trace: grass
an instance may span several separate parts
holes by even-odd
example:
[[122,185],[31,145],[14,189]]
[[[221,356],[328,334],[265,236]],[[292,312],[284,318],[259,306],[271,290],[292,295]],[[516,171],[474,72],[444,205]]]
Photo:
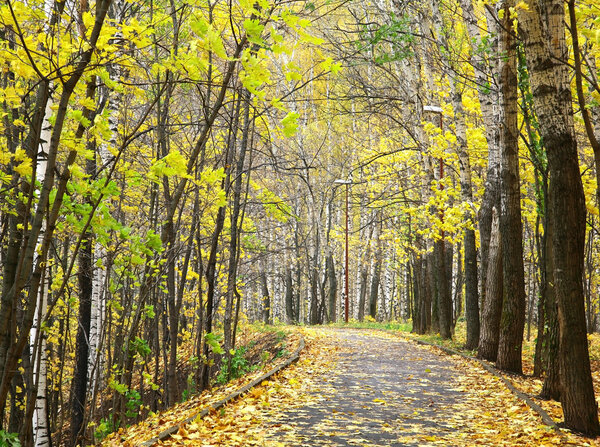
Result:
[[331,323],[327,326],[334,327],[346,328],[369,329],[389,330],[403,332],[409,332],[412,328],[412,323],[408,322],[391,321],[389,322],[380,322],[376,321],[370,317],[367,317],[361,322],[352,318],[348,323],[341,322]]

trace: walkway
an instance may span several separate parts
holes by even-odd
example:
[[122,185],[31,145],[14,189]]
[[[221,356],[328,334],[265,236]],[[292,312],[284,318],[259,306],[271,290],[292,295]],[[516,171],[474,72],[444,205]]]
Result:
[[384,338],[354,330],[330,330],[329,342],[338,345],[340,351],[336,366],[330,373],[319,378],[311,392],[318,399],[310,404],[284,411],[271,425],[271,439],[277,439],[287,445],[309,446],[324,445],[349,446],[357,445],[418,446],[444,436],[455,429],[449,422],[456,418],[451,409],[460,397],[460,393],[454,388],[456,383],[452,364],[447,358],[397,338]]
[[564,441],[550,428],[542,424],[538,415],[516,397],[495,377],[475,363],[406,341],[398,335],[375,331],[325,328],[305,328],[307,345],[298,362],[252,390],[235,402],[185,426],[175,435],[162,441],[160,445],[297,447],[338,446],[516,446],[564,445]]

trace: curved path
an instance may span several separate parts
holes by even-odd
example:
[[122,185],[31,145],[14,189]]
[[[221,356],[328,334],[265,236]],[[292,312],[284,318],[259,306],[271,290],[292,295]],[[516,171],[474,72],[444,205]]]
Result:
[[416,446],[441,438],[457,428],[447,422],[453,420],[452,408],[460,398],[460,392],[455,389],[456,377],[452,363],[445,357],[397,338],[386,338],[354,330],[328,330],[331,344],[337,344],[340,349],[335,367],[330,373],[317,378],[310,393],[318,397],[316,402],[284,411],[271,425],[269,438],[279,440],[287,445],[304,445],[309,446],[324,445],[351,446],[355,445]]
[[[510,392],[498,378],[490,374],[477,363],[442,353],[436,349],[415,344],[390,333],[364,330],[321,328],[305,328],[307,345],[298,361],[228,405],[184,426],[171,437],[157,444],[165,446],[261,446],[265,447],[312,446],[516,446],[565,445],[564,440],[550,428],[544,425],[538,415]],[[568,445],[583,445],[576,442]]]

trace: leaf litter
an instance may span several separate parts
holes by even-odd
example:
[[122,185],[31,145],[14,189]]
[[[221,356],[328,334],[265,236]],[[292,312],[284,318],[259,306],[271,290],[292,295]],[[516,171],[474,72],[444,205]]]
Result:
[[[474,362],[458,356],[449,356],[432,347],[418,346],[393,334],[377,331],[322,328],[301,328],[306,341],[306,347],[297,362],[251,390],[241,398],[202,418],[182,426],[176,434],[156,444],[166,446],[313,446],[317,445],[376,446],[465,446],[469,445],[510,446],[600,445],[595,441],[568,432],[558,433],[543,423],[538,415],[509,391],[500,380]],[[187,402],[118,434],[104,445],[137,445],[196,412],[208,403],[240,387],[242,383],[233,383],[216,394]]]

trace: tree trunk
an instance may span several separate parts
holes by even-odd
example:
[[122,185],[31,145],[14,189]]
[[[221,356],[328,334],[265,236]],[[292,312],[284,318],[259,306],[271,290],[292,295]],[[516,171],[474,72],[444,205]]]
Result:
[[547,226],[544,239],[546,246],[545,250],[546,254],[546,276],[545,307],[544,312],[546,316],[546,327],[542,334],[544,342],[542,359],[544,359],[546,373],[542,389],[540,393],[540,397],[547,399],[559,400],[561,395],[561,387],[559,361],[559,338],[558,309],[555,292],[553,275],[554,269],[552,251],[553,251],[552,242],[554,237],[552,224],[550,221]]
[[548,222],[547,213],[544,218],[545,226],[544,234],[540,236],[539,226],[540,216],[536,220],[536,231],[535,229],[536,249],[538,254],[540,274],[539,294],[537,306],[537,334],[534,359],[534,367],[533,376],[540,377],[545,369],[545,347],[546,343],[545,338],[545,328],[547,316],[546,311],[547,291],[549,283],[546,279],[547,273],[548,258],[546,249],[547,245]]
[[431,253],[421,257],[421,276],[420,280],[422,297],[421,300],[421,328],[424,333],[431,332],[433,325],[433,313],[434,289],[432,269],[432,257]]
[[412,285],[413,295],[413,301],[412,312],[410,316],[412,320],[412,327],[411,332],[418,334],[422,334],[423,332],[421,324],[421,290],[419,281],[420,281],[421,272],[420,265],[421,267],[420,258],[416,257],[410,261],[413,265]]
[[267,278],[266,273],[263,268],[263,270],[260,275],[261,281],[262,308],[262,319],[265,324],[270,324],[271,318],[271,300],[269,292]]
[[[479,315],[477,267],[477,256],[474,230],[470,229],[474,224],[473,211],[469,209],[465,213],[465,220],[468,224],[465,230],[465,255],[466,299],[465,311],[467,324],[467,338],[466,345],[468,349],[475,349],[478,343],[480,330],[479,321]],[[464,112],[462,102],[462,94],[458,76],[449,75],[452,104],[455,116],[454,122],[455,126],[455,133],[458,145],[459,171],[462,201],[466,204],[471,204],[473,200],[472,194],[471,171],[467,147],[466,128]],[[437,0],[433,4],[433,17],[439,44],[444,49],[448,48],[447,37],[443,26],[439,3]],[[451,331],[442,338],[449,338],[453,329],[456,320],[452,312],[451,291],[450,287],[440,295],[445,307],[450,308],[450,327]],[[452,256],[447,264],[451,273],[447,274],[450,284],[452,279]],[[448,56],[449,52],[442,52],[446,63],[452,66],[453,62]],[[445,322],[440,326],[441,332],[446,333]],[[481,70],[476,70],[481,77],[485,76]],[[486,111],[486,105],[482,105],[482,109]],[[449,311],[441,309],[443,314]],[[460,307],[460,301],[457,301],[458,307]]]
[[285,274],[285,298],[286,314],[288,322],[293,324],[298,322],[297,318],[294,312],[294,293],[293,286],[292,271],[290,267],[286,267]]
[[[46,318],[50,280],[49,268],[45,268],[42,273],[41,288],[35,316],[30,335],[32,371],[32,399],[28,403],[27,412],[33,411],[32,421],[33,446],[45,446],[50,444],[50,428],[48,424],[47,379],[47,333],[41,329],[43,319]],[[49,120],[52,114],[52,102],[50,99],[46,105],[46,109],[44,113],[44,124],[40,136],[40,143],[36,163],[36,180],[42,184],[46,168],[45,160],[41,154],[48,152],[48,144],[51,137],[52,125]],[[42,234],[38,238],[38,244],[42,244]],[[46,16],[51,17],[51,11],[46,11]],[[30,407],[33,402],[33,409]]]
[[410,261],[407,261],[405,265],[406,274],[405,279],[405,311],[402,317],[405,322],[409,318],[413,317],[414,301],[414,284],[412,280],[412,276],[413,274]]
[[[501,77],[503,120],[501,135],[501,200],[500,229],[502,249],[503,281],[503,304],[500,331],[500,339],[496,364],[499,369],[516,373],[522,373],[522,347],[526,305],[524,273],[518,154],[518,132],[516,50],[515,37],[512,30],[513,18],[508,14],[504,14],[500,43],[500,52],[505,55],[501,70]],[[507,11],[514,7],[514,0],[507,0],[502,3],[503,9]]]
[[[197,298],[197,318],[198,322],[197,327],[197,332],[195,340],[195,355],[199,360],[203,353],[202,348],[203,334],[205,314],[203,302],[203,283],[202,279],[204,270],[203,265],[201,235],[198,230],[196,233],[196,251],[197,255],[196,260],[196,271],[199,276],[196,294]],[[198,385],[199,391],[202,391],[202,382],[203,362],[198,362],[197,366],[194,371],[195,375],[195,380]],[[158,373],[158,358],[155,358],[155,364],[156,372],[155,383],[157,383]],[[156,336],[158,341],[158,330]]]
[[[477,255],[476,240],[474,228],[475,223],[472,211],[470,209],[465,212],[465,219],[468,224],[464,232],[464,264],[465,286],[465,315],[467,330],[465,349],[476,350],[479,342],[480,330],[479,307],[479,291],[477,265]],[[468,204],[473,202],[472,190],[471,169],[467,148],[466,133],[462,103],[462,93],[454,86],[453,93],[453,105],[457,116],[456,123],[456,134],[459,145],[459,156],[461,195],[463,202]]]
[[[34,376],[34,384],[33,388],[36,392],[33,416],[33,443],[35,447],[43,447],[51,445],[47,392],[48,392],[48,379],[47,374],[48,364],[47,343],[46,334],[39,333],[39,338],[38,359],[33,368]],[[44,290],[40,292],[41,301],[40,306],[41,311],[39,315],[45,315],[46,311],[48,294],[47,286],[49,285],[47,276],[49,273],[47,269],[44,274],[45,278],[42,283]]]
[[[427,262],[426,273],[426,279],[425,288],[431,303],[431,325],[430,329],[435,333],[440,333],[440,281],[438,269],[440,269],[439,261],[439,252],[437,244],[434,244],[434,251],[426,255]],[[444,277],[445,275],[445,268],[444,270]]]
[[[249,143],[249,132],[251,124],[250,119],[250,102],[251,96],[249,90],[245,89],[239,97],[239,102],[243,102],[243,121],[242,136],[236,162],[233,186],[233,200],[231,204],[229,258],[227,276],[227,286],[224,319],[223,323],[224,337],[224,344],[226,356],[230,357],[230,350],[235,348],[232,342],[234,335],[232,332],[232,322],[234,310],[234,298],[237,291],[237,276],[239,257],[239,240],[241,228],[243,222],[240,217],[243,176],[246,155]],[[239,121],[237,111],[234,124],[232,124],[236,133]]]
[[594,216],[590,216],[591,221],[590,224],[592,228],[587,234],[585,254],[585,272],[584,289],[585,297],[586,319],[586,326],[588,334],[592,334],[594,331],[593,308],[592,292],[593,284],[595,264],[593,257],[594,238],[596,230],[594,228],[595,223],[594,220]]
[[[476,84],[488,146],[488,167],[485,185],[485,190],[478,216],[481,246],[480,252],[481,258],[481,296],[482,303],[486,303],[487,280],[489,256],[489,248],[492,231],[492,207],[499,207],[499,163],[500,129],[498,116],[499,112],[500,97],[497,82],[498,75],[497,62],[501,59],[498,54],[498,38],[499,32],[495,17],[486,8],[488,35],[486,44],[482,40],[478,20],[471,0],[460,0],[467,32],[473,48],[482,48],[488,44],[491,51],[488,59],[478,54],[471,56],[476,79]],[[466,267],[466,253],[465,255],[465,269]]]
[[358,319],[361,323],[364,319],[365,308],[366,300],[366,296],[368,284],[368,268],[366,264],[363,264],[362,269],[360,275],[360,286],[358,306]]
[[554,232],[552,248],[554,286],[558,307],[559,335],[559,361],[562,386],[561,401],[566,427],[591,435],[600,434],[600,429],[591,373],[586,330],[584,300],[582,283],[584,271],[583,267],[586,207],[578,161],[577,144],[573,121],[572,98],[568,67],[563,64],[556,64],[556,60],[567,60],[567,50],[564,32],[564,3],[558,0],[540,1],[531,0],[527,11],[519,9],[519,19],[522,26],[526,58],[530,73],[535,110],[539,120],[540,130],[548,156],[549,178],[548,209]]
[[381,227],[379,212],[375,216],[376,222],[374,223],[375,227],[375,242],[376,246],[375,253],[375,257],[373,263],[371,283],[369,298],[369,315],[374,319],[377,317],[379,290],[381,279],[382,257],[381,241],[380,237]]
[[79,284],[79,306],[78,327],[76,339],[75,370],[73,375],[71,418],[71,445],[81,444],[81,440],[86,404],[88,376],[89,337],[91,313],[91,302],[93,273],[92,264],[92,236],[89,232],[84,240],[80,251],[78,280]]
[[[179,389],[177,377],[177,363],[178,331],[179,315],[177,310],[176,301],[176,274],[175,270],[176,264],[176,253],[179,247],[176,243],[176,232],[172,220],[168,220],[163,226],[163,245],[166,249],[165,254],[167,264],[166,267],[166,281],[167,285],[166,290],[166,300],[168,315],[167,314],[168,323],[167,327],[168,333],[168,338],[164,341],[170,344],[166,369],[165,396],[166,405],[174,405],[179,398]],[[165,192],[166,197],[171,194]],[[167,204],[171,200],[166,200]]]
[[371,285],[369,297],[369,314],[374,320],[377,316],[377,305],[379,293],[378,294],[379,289],[381,273],[381,259],[376,255],[375,263],[373,269],[373,274],[371,280]]
[[336,322],[336,314],[337,282],[333,254],[331,250],[326,259],[326,275],[329,281],[328,296],[329,318],[329,322]]
[[[217,252],[219,247],[219,239],[224,225],[225,217],[225,207],[220,207],[217,213],[215,224],[215,228],[212,236],[210,252],[205,273],[207,286],[207,292],[204,334],[212,333],[214,310],[214,302],[216,275]],[[202,366],[201,379],[201,389],[208,389],[210,384],[210,369],[209,356],[210,352],[208,343],[204,339],[203,354],[205,358]]]
[[489,257],[486,287],[485,300],[482,307],[481,322],[481,333],[478,348],[477,357],[485,359],[489,361],[495,362],[497,358],[499,338],[500,321],[502,310],[503,285],[502,262],[502,248],[500,243],[499,224],[498,214],[495,207],[492,210],[492,227],[489,249]]
[[439,324],[440,336],[444,339],[450,339],[452,335],[452,304],[451,295],[449,287],[447,262],[446,257],[446,244],[444,240],[440,240],[435,242],[435,256],[437,263],[436,268],[437,300],[438,306]]

